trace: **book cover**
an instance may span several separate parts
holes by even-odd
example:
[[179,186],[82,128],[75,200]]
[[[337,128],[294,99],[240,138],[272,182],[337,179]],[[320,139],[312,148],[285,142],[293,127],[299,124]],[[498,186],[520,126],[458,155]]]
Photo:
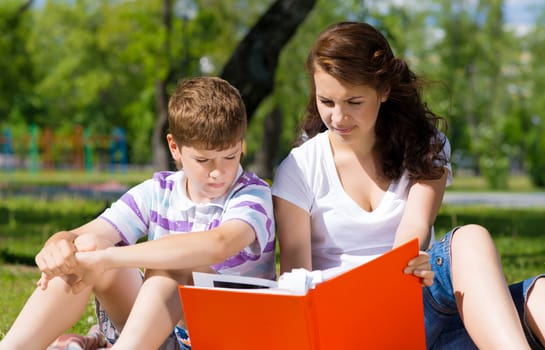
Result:
[[[419,253],[417,241],[413,240],[371,261],[323,282],[303,295],[276,288],[274,283],[254,289],[255,282],[260,279],[242,278],[243,288],[180,286],[179,290],[193,349],[197,350],[246,349],[290,349],[294,350],[339,349],[425,349],[425,336],[421,282],[414,276],[402,273],[408,261]],[[222,282],[242,283],[240,277],[220,275]]]

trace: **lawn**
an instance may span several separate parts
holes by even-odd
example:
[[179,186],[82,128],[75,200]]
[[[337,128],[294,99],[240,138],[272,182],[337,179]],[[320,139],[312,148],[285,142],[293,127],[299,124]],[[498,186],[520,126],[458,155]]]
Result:
[[[0,180],[0,306],[3,312],[0,316],[0,338],[2,338],[16,317],[25,301],[32,292],[39,275],[38,271],[34,266],[34,257],[50,234],[62,229],[75,227],[94,217],[103,210],[106,204],[104,200],[91,200],[65,195],[55,197],[7,196],[2,192],[2,188],[29,185],[62,185],[71,180],[83,183],[93,183],[116,182],[129,186],[149,177],[148,170],[126,174],[87,174],[61,173],[62,182],[55,174],[22,174],[18,176],[11,175]],[[437,234],[442,234],[453,226],[468,223],[480,223],[491,231],[501,255],[507,280],[511,282],[539,273],[545,272],[545,247],[542,233],[538,228],[545,227],[545,208],[519,209],[494,208],[479,206],[443,206],[437,219],[435,227]],[[94,321],[92,300],[89,304],[84,315],[69,332],[85,333]],[[474,189],[483,190],[480,180],[470,179],[461,182],[455,190]],[[525,179],[516,179],[516,190],[527,191],[534,190]]]

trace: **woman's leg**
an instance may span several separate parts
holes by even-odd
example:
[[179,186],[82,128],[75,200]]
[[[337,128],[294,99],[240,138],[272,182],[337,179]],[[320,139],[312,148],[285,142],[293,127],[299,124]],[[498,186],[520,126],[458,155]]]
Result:
[[545,278],[538,278],[529,293],[526,308],[527,321],[534,335],[541,343],[544,348],[545,346]]
[[459,228],[453,236],[451,250],[451,259],[452,283],[460,315],[469,334],[479,349],[529,349],[517,312],[506,283],[497,251],[488,231],[483,227],[476,225],[468,225]]

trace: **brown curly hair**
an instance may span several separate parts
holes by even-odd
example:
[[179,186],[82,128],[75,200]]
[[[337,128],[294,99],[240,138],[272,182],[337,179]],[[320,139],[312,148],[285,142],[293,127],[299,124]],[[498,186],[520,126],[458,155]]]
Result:
[[386,38],[370,24],[354,22],[340,22],[329,27],[319,35],[307,58],[306,67],[310,77],[310,92],[305,117],[300,127],[304,137],[310,138],[327,129],[317,110],[314,74],[317,67],[338,80],[353,85],[366,85],[376,89],[379,94],[388,92],[388,99],[381,105],[375,128],[377,139],[375,146],[382,158],[383,174],[390,179],[399,179],[405,168],[412,179],[436,179],[441,177],[444,171],[443,166],[448,162],[443,151],[445,140],[437,129],[442,121],[446,130],[446,123],[444,119],[434,114],[422,100],[421,91],[422,83],[402,59],[395,57]]

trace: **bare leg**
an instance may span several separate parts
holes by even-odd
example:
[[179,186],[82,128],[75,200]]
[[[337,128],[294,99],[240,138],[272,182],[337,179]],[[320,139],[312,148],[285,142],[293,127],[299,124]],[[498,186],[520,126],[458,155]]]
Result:
[[527,318],[528,323],[534,334],[544,347],[545,345],[545,278],[539,278],[535,283],[533,287],[529,293],[526,309],[528,317]]
[[[89,287],[77,294],[72,293],[67,283],[61,278],[55,278],[50,281],[47,290],[36,289],[28,300],[14,323],[0,344],[0,350],[43,350],[59,336],[76,323],[82,315],[91,295],[93,288]],[[108,306],[112,319],[123,325],[141,285],[141,277],[136,269],[130,270],[115,270],[104,274],[101,279],[94,287],[101,301]]]
[[94,292],[101,305],[107,312],[110,319],[115,326],[120,332],[123,328],[133,306],[142,285],[142,277],[141,272],[137,269],[121,269],[108,272],[94,288]]
[[76,295],[72,293],[64,280],[60,278],[55,278],[50,281],[47,290],[36,289],[27,301],[22,310],[6,335],[0,343],[0,350],[33,350],[31,349],[41,350],[45,349],[52,341],[69,328],[77,321],[82,314],[89,300],[92,288],[88,288]]
[[[199,269],[173,271],[153,270],[147,270],[145,281],[140,291],[123,330],[113,348],[116,349],[129,349],[144,348],[155,349],[159,347],[173,330],[176,324],[184,325],[183,316],[183,312],[179,298],[178,289],[178,284],[193,284],[191,271],[202,271],[211,272],[210,267]],[[147,329],[153,329],[153,332],[142,332]]]
[[459,310],[467,330],[476,345],[481,349],[529,349],[517,312],[509,292],[502,269],[500,260],[492,238],[486,229],[477,225],[468,225],[458,229],[452,239],[452,280]]

